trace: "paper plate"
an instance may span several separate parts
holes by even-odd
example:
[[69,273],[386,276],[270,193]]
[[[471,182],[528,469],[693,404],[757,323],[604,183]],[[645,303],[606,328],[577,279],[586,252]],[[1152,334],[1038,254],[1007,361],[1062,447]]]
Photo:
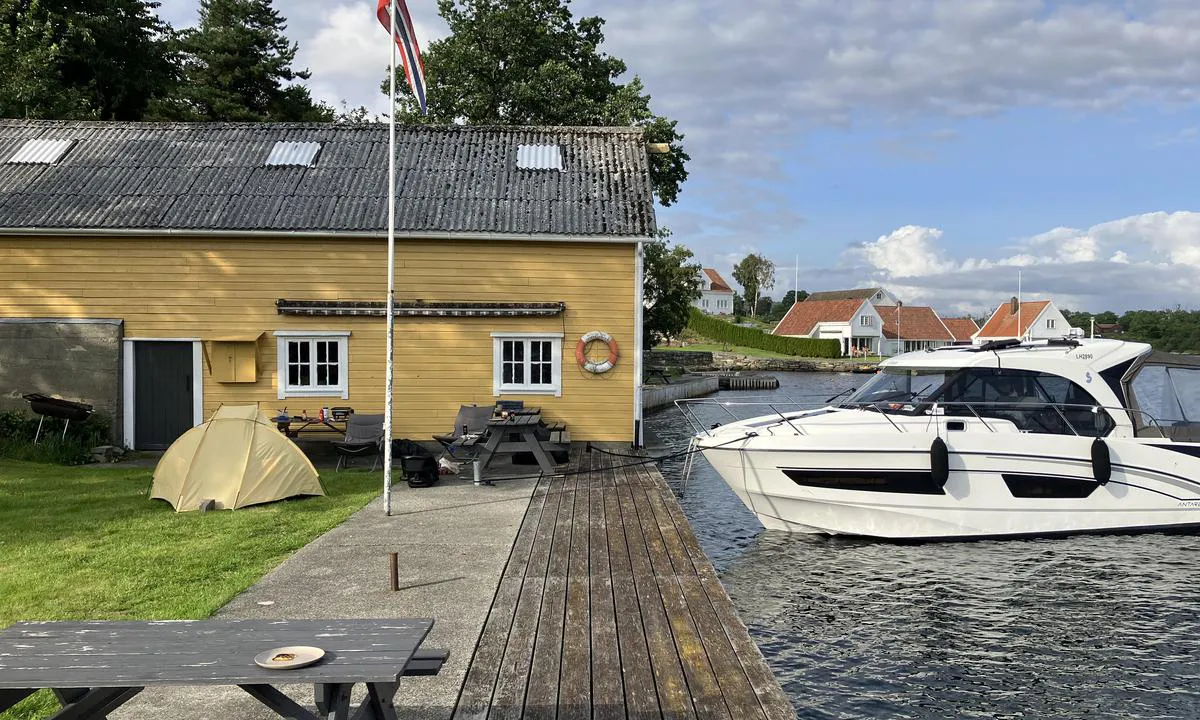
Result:
[[255,656],[254,661],[258,666],[268,669],[292,669],[304,667],[317,662],[324,656],[325,652],[320,648],[308,646],[287,646],[270,649]]

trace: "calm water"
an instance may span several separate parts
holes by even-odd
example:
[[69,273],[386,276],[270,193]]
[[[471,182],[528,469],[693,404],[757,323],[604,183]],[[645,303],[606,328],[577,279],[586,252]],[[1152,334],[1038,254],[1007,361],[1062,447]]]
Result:
[[[679,461],[665,463],[664,470],[708,555],[712,558],[742,617],[803,718],[1200,718],[1200,589],[1195,568],[1200,562],[1200,536],[1082,537],[1052,540],[897,545],[766,532],[702,458],[698,458],[689,484],[683,488]],[[861,384],[863,375],[783,374],[777,393],[720,393],[721,400],[828,394]],[[648,425],[673,448],[685,445],[690,431],[679,412],[671,408],[648,417]]]

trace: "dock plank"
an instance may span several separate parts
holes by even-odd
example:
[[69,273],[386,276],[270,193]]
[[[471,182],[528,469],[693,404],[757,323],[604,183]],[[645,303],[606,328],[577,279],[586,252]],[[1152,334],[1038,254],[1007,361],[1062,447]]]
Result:
[[653,571],[645,538],[641,530],[634,494],[640,487],[622,487],[618,493],[633,579],[632,587],[636,595],[650,657],[660,707],[664,720],[696,717],[687,683],[676,647],[664,600]]
[[647,637],[639,608],[621,511],[621,498],[614,479],[614,486],[603,491],[611,578],[626,711],[631,718],[657,717],[660,713],[654,674],[651,667]]
[[639,464],[625,449],[575,446],[563,474],[542,478],[533,492],[464,681],[455,717],[477,719],[595,720],[703,718],[785,720],[796,715],[741,620],[667,484],[655,465]]
[[589,516],[588,520],[589,542],[591,635],[593,720],[616,720],[625,718],[624,688],[621,677],[621,656],[618,642],[613,592],[612,572],[609,557],[608,520],[606,516],[605,496],[613,494],[612,481],[614,473],[610,459],[601,457],[593,468],[592,484],[589,491]]
[[493,699],[499,671],[506,649],[522,588],[524,578],[539,525],[543,520],[550,482],[542,480],[535,488],[503,573],[459,694],[454,717],[466,720],[482,720],[487,718]]
[[573,495],[572,532],[570,542],[567,581],[567,597],[562,649],[562,671],[559,690],[559,717],[563,720],[585,720],[591,717],[591,689],[592,673],[590,619],[590,572],[588,551],[589,543],[589,490],[599,457],[592,457],[588,464],[586,473],[575,474],[576,483]]
[[[665,549],[675,571],[675,576],[687,604],[687,609],[703,642],[708,659],[729,711],[734,718],[765,718],[765,713],[757,694],[745,671],[705,588],[701,582],[695,556],[689,552],[685,541],[667,507],[667,500],[659,493],[647,492],[647,508],[652,512],[663,539]],[[708,564],[705,557],[702,564]]]

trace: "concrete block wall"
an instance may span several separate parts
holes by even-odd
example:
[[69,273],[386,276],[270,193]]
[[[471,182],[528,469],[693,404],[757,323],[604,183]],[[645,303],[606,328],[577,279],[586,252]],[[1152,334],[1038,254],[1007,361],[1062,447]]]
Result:
[[110,319],[0,318],[0,412],[23,410],[29,413],[28,404],[21,396],[28,393],[38,393],[91,404],[111,419],[114,440],[120,437],[122,394],[121,350],[123,333],[123,321]]

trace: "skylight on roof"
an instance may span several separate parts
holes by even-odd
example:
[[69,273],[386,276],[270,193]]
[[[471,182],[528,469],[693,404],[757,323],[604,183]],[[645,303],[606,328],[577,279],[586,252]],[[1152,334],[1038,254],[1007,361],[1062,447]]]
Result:
[[292,142],[280,141],[275,143],[266,161],[266,166],[297,166],[312,167],[322,147],[322,142]]
[[62,157],[74,144],[74,140],[33,139],[27,141],[6,161],[10,164],[53,164],[59,161]]
[[563,170],[561,147],[557,145],[519,145],[517,149],[517,159],[516,166],[520,169],[543,170]]

